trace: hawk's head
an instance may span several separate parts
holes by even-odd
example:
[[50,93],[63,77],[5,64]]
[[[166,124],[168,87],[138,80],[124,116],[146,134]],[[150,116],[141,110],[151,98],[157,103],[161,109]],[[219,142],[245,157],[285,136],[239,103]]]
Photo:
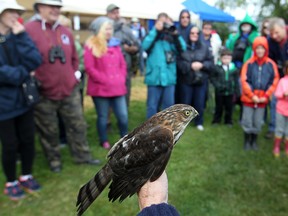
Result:
[[174,137],[174,144],[179,140],[189,122],[198,115],[198,113],[192,106],[184,104],[176,104],[156,114],[154,117],[162,122],[163,126],[164,126],[171,129],[173,133]]

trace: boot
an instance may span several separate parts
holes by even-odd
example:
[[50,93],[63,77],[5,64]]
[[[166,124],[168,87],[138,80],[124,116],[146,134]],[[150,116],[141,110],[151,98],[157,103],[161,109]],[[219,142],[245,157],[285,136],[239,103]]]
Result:
[[254,150],[258,150],[257,140],[257,136],[259,135],[255,134],[251,134],[251,140],[250,144],[252,149]]
[[252,149],[250,148],[251,134],[244,132],[244,150],[247,150],[245,151]]
[[285,153],[288,158],[288,139],[285,139]]
[[282,139],[282,138],[275,137],[274,142],[274,146],[273,153],[276,158],[280,156],[280,147]]

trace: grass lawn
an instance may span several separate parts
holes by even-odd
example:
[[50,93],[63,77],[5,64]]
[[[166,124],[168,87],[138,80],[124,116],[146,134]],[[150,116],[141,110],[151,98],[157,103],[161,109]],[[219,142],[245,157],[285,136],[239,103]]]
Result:
[[[208,108],[205,114],[205,130],[201,133],[191,124],[187,129],[175,148],[167,168],[167,172],[169,183],[169,202],[177,208],[182,216],[288,216],[288,158],[283,156],[278,159],[273,159],[272,150],[273,141],[264,139],[263,136],[268,128],[264,127],[258,141],[260,148],[258,152],[244,152],[242,148],[243,139],[242,128],[237,124],[238,110],[234,116],[235,124],[231,129],[223,125],[217,126],[211,126],[212,109]],[[61,149],[63,161],[63,171],[59,174],[52,173],[49,169],[41,148],[37,142],[37,152],[34,167],[34,175],[44,188],[36,195],[28,195],[26,199],[16,203],[11,201],[5,195],[0,195],[0,216],[7,216],[59,216],[69,216],[76,215],[75,203],[79,188],[91,178],[101,168],[84,165],[75,165],[70,156],[68,147]],[[120,204],[108,202],[107,193],[107,188],[87,211],[84,215],[115,216],[129,216],[136,215],[138,211],[138,205],[136,195]],[[129,110],[129,127],[130,131],[145,120],[145,102],[146,90],[142,78],[137,77],[133,80],[132,99]],[[107,151],[101,148],[98,143],[98,138],[95,127],[96,115],[89,97],[85,102],[85,116],[89,126],[88,131],[88,139],[94,156],[105,162]],[[116,142],[119,137],[114,115],[112,121],[112,130],[109,134],[110,143]],[[0,175],[0,185],[2,191],[5,181],[4,175]]]

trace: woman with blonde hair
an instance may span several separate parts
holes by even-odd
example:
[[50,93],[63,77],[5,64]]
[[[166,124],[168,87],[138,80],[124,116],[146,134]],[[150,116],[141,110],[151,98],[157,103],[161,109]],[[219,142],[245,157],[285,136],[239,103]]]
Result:
[[88,76],[87,90],[87,94],[91,96],[93,100],[97,114],[97,129],[100,139],[100,145],[106,149],[110,149],[110,146],[107,135],[107,122],[109,111],[109,107],[111,106],[117,119],[121,137],[127,134],[128,126],[128,111],[125,96],[127,92],[125,83],[127,74],[126,65],[123,54],[122,54],[119,40],[113,37],[113,25],[111,20],[104,16],[96,18],[91,24],[90,28],[94,34],[86,41],[84,55],[84,61],[86,72]]

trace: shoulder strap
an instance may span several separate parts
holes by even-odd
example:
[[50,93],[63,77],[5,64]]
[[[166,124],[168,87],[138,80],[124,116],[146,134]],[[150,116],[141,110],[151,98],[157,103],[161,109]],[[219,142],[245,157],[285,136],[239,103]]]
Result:
[[160,39],[160,35],[158,32],[156,37],[150,46],[146,51],[147,54],[149,54],[153,48],[156,42],[156,41]]

